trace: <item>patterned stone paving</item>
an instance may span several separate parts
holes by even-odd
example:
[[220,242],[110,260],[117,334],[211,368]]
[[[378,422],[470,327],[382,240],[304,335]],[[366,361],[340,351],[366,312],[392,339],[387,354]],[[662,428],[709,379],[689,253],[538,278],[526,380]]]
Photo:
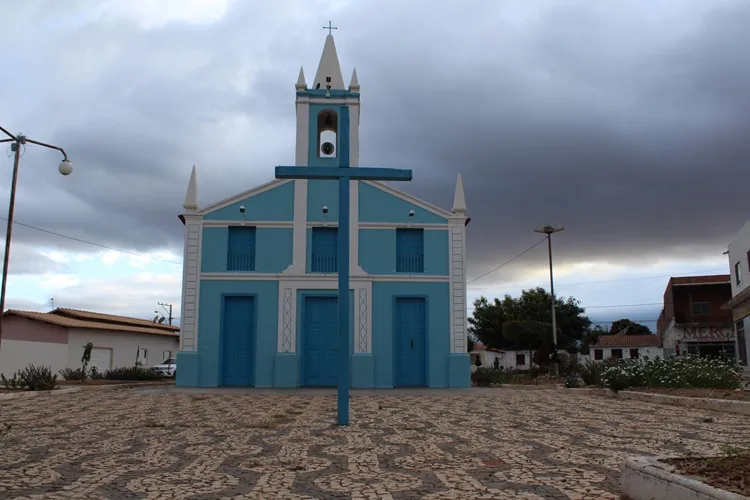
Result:
[[0,499],[173,499],[184,498],[207,499],[381,499],[618,499],[620,462],[628,455],[717,453],[722,443],[750,444],[750,420],[741,416],[557,391],[473,390],[459,395],[436,392],[355,396],[352,401],[352,425],[347,428],[335,427],[335,396],[307,394],[137,392],[125,390],[18,399],[0,402],[0,420],[12,424],[12,432],[0,442]]

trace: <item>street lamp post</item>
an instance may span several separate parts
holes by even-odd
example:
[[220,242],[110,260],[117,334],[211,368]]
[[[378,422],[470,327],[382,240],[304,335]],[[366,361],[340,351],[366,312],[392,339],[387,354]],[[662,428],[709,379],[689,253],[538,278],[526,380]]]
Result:
[[[533,231],[540,233],[546,234],[548,243],[549,264],[550,278],[551,308],[554,357],[557,360],[557,349],[558,349],[556,321],[555,299],[554,288],[552,255],[551,240],[551,234],[562,231],[565,228],[561,227],[557,228],[549,225],[542,227]],[[556,377],[559,376],[559,367],[557,361],[554,364],[554,372]]]
[[7,139],[0,139],[0,143],[11,143],[11,150],[14,154],[14,163],[9,203],[2,275],[2,281],[0,289],[0,343],[2,340],[2,315],[5,310],[6,287],[9,263],[10,246],[11,242],[16,190],[21,152],[22,147],[28,143],[33,144],[60,151],[63,155],[63,159],[58,167],[60,174],[66,176],[72,173],[72,165],[68,158],[66,153],[63,148],[30,139],[21,134],[15,135],[0,126],[0,131],[8,137]]

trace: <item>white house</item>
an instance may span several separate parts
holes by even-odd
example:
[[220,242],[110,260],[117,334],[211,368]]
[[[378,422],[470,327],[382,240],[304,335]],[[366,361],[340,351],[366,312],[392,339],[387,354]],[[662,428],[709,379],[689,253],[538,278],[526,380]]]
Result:
[[745,224],[738,234],[729,245],[727,252],[730,267],[732,298],[721,308],[731,310],[735,333],[737,358],[740,364],[747,367],[750,356],[750,350],[746,338],[746,333],[750,328],[750,278],[750,219]]
[[623,333],[619,333],[614,335],[603,335],[599,337],[598,341],[590,346],[590,354],[585,358],[597,361],[602,361],[609,358],[624,358],[635,359],[648,357],[650,359],[657,357],[663,358],[664,354],[663,350],[659,345],[659,336],[650,334],[640,335],[627,335]]
[[108,369],[134,365],[137,361],[147,367],[161,363],[165,358],[175,356],[179,348],[179,327],[138,319],[71,309],[59,308],[47,313],[13,310],[6,311],[3,315],[3,336],[0,340],[0,373],[9,376],[31,364],[49,366],[54,374],[65,368],[80,368],[84,346],[90,341],[93,345],[89,367],[97,367],[101,372]]
[[479,358],[482,367],[494,367],[495,359],[498,359],[498,366],[506,370],[530,370],[530,352],[527,350],[503,350],[487,347],[478,341],[470,353],[473,372],[477,367],[476,362]]

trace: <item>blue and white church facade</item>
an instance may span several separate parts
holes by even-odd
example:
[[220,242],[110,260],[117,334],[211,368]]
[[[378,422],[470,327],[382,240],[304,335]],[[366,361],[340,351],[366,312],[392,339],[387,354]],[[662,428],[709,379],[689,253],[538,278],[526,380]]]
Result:
[[[227,386],[288,387],[336,385],[339,329],[337,310],[338,228],[338,180],[274,180],[207,207],[198,205],[196,168],[192,169],[182,215],[185,231],[181,316],[181,342],[177,360],[177,386]],[[350,322],[349,326],[352,388],[430,387],[468,387],[470,383],[470,360],[467,350],[466,314],[465,229],[469,220],[461,179],[458,175],[452,210],[442,209],[377,181],[350,181]],[[296,166],[337,166],[339,107],[350,107],[350,166],[357,168],[359,152],[360,88],[355,69],[347,88],[344,83],[332,35],[327,36],[315,79],[308,88],[302,68],[296,86]],[[269,165],[269,179],[275,172]]]

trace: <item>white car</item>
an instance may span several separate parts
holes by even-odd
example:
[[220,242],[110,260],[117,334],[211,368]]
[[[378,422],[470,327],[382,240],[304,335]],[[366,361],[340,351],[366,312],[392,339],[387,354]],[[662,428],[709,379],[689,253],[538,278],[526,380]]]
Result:
[[153,366],[153,369],[158,372],[167,377],[176,377],[176,358],[167,358],[160,364]]

